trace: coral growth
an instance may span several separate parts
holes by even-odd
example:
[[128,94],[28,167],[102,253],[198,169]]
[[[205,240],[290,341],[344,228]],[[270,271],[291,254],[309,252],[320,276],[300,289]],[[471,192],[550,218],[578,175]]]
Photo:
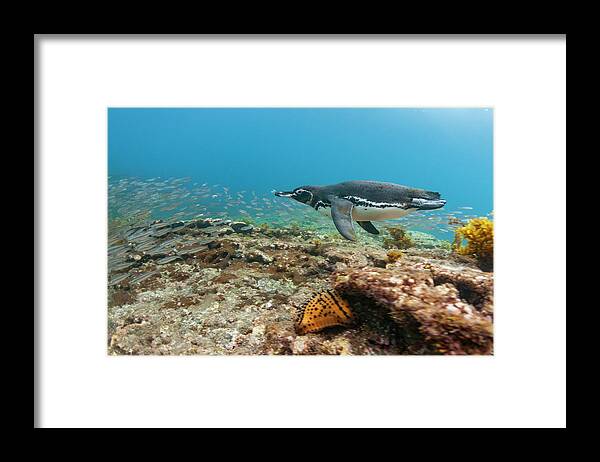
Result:
[[383,244],[384,248],[389,249],[393,248],[400,249],[407,249],[414,246],[413,240],[407,232],[402,226],[384,227],[388,232],[390,236],[388,237],[384,237]]
[[387,261],[390,263],[394,263],[401,259],[403,255],[403,252],[399,250],[396,249],[392,249],[387,252]]
[[[466,225],[456,229],[453,248],[459,255],[470,255],[475,256],[478,260],[482,269],[491,269],[493,261],[493,222],[486,218],[476,218],[470,220]],[[463,246],[463,239],[467,241],[466,246]]]

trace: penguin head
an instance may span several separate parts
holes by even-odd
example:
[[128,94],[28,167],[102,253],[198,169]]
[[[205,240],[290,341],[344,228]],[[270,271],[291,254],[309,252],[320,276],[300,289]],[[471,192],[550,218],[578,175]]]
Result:
[[310,204],[312,201],[314,196],[313,192],[315,187],[307,186],[303,186],[296,188],[292,191],[275,192],[274,194],[279,197],[289,197],[299,202],[306,204]]

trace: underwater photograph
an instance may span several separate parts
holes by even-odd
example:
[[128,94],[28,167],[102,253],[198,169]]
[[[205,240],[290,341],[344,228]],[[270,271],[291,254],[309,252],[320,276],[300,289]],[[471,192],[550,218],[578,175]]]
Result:
[[493,355],[493,108],[108,108],[107,346],[109,355]]

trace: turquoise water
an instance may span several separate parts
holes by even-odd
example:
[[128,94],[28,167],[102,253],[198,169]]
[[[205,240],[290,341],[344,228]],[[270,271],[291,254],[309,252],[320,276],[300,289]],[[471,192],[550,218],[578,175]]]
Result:
[[451,239],[453,234],[447,220],[491,215],[493,208],[493,109],[313,108],[188,108],[181,109],[147,108],[109,108],[108,115],[109,220],[189,219],[199,217],[245,218],[251,222],[284,225],[292,223],[336,231],[331,221],[307,206],[289,199],[274,197],[272,190],[290,190],[298,186],[331,184],[349,180],[370,180],[391,182],[440,192],[447,203],[444,209],[416,212],[395,221],[410,229],[428,232],[439,238]]

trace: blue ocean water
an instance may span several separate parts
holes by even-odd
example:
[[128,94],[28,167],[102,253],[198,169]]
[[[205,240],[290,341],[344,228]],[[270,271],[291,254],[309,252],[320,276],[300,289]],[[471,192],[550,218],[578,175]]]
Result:
[[288,199],[273,197],[272,190],[289,190],[302,185],[321,185],[350,180],[370,180],[391,182],[440,192],[447,203],[443,209],[414,213],[397,221],[412,229],[421,230],[449,240],[453,235],[447,224],[449,217],[465,218],[490,215],[493,210],[493,110],[489,108],[431,109],[409,108],[109,108],[108,120],[109,220],[137,214],[152,218],[187,218],[218,215],[233,218],[247,217],[256,222],[313,222],[325,227],[334,225],[308,207]]

